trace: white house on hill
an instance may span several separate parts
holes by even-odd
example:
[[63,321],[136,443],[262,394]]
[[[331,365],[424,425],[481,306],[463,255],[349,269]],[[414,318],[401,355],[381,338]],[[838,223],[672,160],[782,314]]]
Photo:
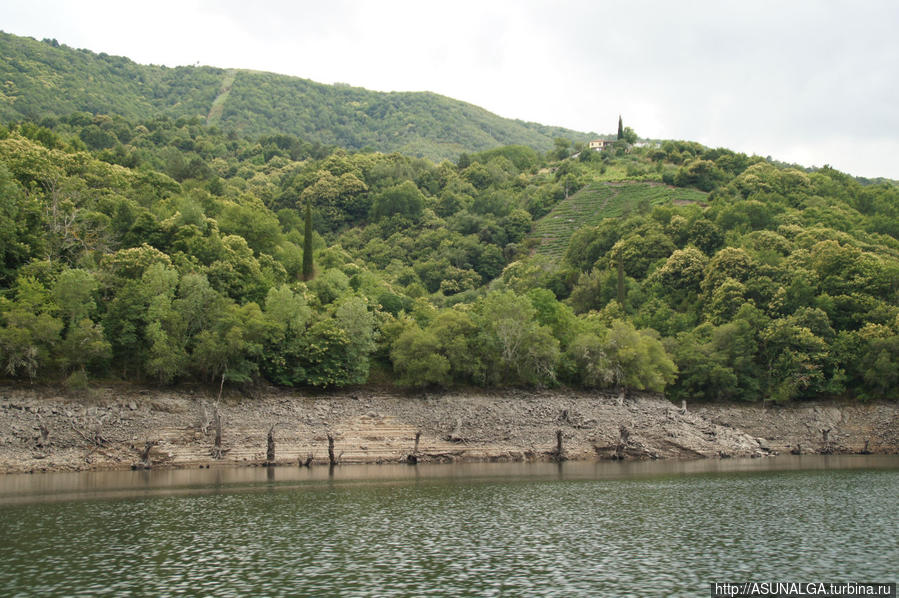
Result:
[[589,149],[597,151],[602,151],[610,147],[614,144],[614,140],[605,140],[600,139],[596,140],[589,141]]

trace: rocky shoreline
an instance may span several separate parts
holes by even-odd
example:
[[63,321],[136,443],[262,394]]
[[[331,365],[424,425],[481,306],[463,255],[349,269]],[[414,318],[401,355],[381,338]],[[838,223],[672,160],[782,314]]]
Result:
[[[219,403],[210,389],[147,389],[130,386],[99,386],[76,392],[44,387],[0,386],[0,473],[121,469],[134,467],[183,468],[228,465],[266,465],[329,464],[329,447],[336,462],[349,463],[503,461],[759,457],[793,452],[802,454],[899,453],[899,405],[892,403],[805,403],[788,406],[696,404],[683,409],[654,394],[631,394],[624,396],[564,390],[487,392],[401,393],[364,388],[321,395],[271,388],[226,392]],[[215,409],[221,414],[221,446],[215,447]],[[274,460],[270,459],[269,431],[273,442]]]

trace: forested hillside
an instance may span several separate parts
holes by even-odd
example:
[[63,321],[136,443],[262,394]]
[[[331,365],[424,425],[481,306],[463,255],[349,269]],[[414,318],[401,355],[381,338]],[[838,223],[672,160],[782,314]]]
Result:
[[139,65],[126,58],[66,47],[53,40],[37,41],[0,32],[0,120],[6,122],[22,119],[38,122],[47,117],[62,117],[78,111],[94,114],[115,114],[133,120],[158,116],[202,118],[226,131],[252,136],[290,134],[309,142],[355,149],[367,148],[385,152],[398,151],[435,160],[457,157],[461,152],[490,149],[499,145],[522,144],[543,152],[552,148],[555,137],[585,140],[589,135],[569,130],[502,118],[469,104],[428,92],[374,92],[345,85],[326,85],[300,78],[246,70],[236,71],[210,67],[167,67]]
[[[500,147],[439,163],[395,153],[353,152],[285,134],[249,138],[206,125],[205,118],[131,118],[78,112],[0,127],[0,365],[5,376],[26,380],[57,379],[77,387],[92,378],[118,378],[166,384],[190,380],[328,387],[370,383],[422,386],[569,386],[664,390],[674,399],[796,400],[826,396],[866,399],[896,396],[899,380],[899,189],[892,183],[866,185],[829,168],[809,173],[685,141],[638,149],[622,141],[600,154],[560,141],[545,155],[523,145]],[[613,179],[617,195],[595,205],[613,211],[572,223],[566,247],[544,254],[535,222]],[[314,253],[314,272],[304,273],[304,246]]]

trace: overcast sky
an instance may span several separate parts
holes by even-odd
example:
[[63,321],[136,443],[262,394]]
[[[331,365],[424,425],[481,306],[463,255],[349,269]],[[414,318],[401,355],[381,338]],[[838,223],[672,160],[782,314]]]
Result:
[[615,132],[618,115],[642,137],[691,140],[810,166],[827,164],[858,176],[899,178],[899,1],[881,1],[728,1],[487,0],[446,2],[377,0],[275,1],[251,3],[244,0],[63,1],[31,0],[0,5],[0,28],[9,33],[56,40],[69,46],[128,57],[140,63],[175,65],[196,64],[255,69],[299,76],[325,83],[342,82],[378,91],[431,91],[476,104],[502,116],[602,133]]

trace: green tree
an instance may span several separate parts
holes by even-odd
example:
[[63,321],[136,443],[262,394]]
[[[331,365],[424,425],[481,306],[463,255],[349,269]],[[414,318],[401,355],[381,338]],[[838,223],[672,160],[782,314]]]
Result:
[[630,127],[625,127],[624,130],[619,138],[624,140],[627,144],[632,144],[637,143],[638,137],[635,131]]
[[384,191],[374,198],[371,209],[371,215],[373,219],[378,219],[390,217],[396,215],[404,216],[414,220],[419,218],[425,204],[425,198],[413,181],[405,181]]
[[73,324],[93,314],[96,308],[95,297],[99,285],[94,275],[84,269],[66,269],[59,276],[53,287],[53,296],[56,303],[60,308],[68,323]]
[[58,350],[63,322],[53,314],[58,310],[46,288],[34,278],[21,277],[16,280],[14,301],[0,296],[0,358],[6,373],[13,376],[25,373],[32,381],[38,373],[51,367]]
[[142,279],[142,286],[148,297],[147,306],[145,336],[147,343],[144,370],[159,382],[165,384],[170,382],[185,372],[188,364],[187,345],[187,326],[184,315],[175,308],[175,296],[179,280],[178,272],[157,263],[146,270]]
[[69,367],[75,369],[80,375],[82,379],[86,379],[88,366],[98,367],[104,365],[111,355],[111,345],[104,336],[102,326],[85,317],[69,325],[66,335],[60,346],[63,359]]
[[528,299],[509,292],[493,292],[483,298],[476,307],[478,316],[477,323],[481,329],[482,353],[487,369],[489,379],[495,384],[509,383],[516,384],[546,384],[555,382],[557,365],[559,357],[559,344],[548,327],[539,325],[536,320],[536,311]]
[[334,313],[334,319],[340,329],[344,331],[349,341],[346,348],[345,380],[341,384],[360,384],[366,382],[369,374],[370,362],[370,356],[375,347],[376,330],[374,316],[368,309],[364,300],[359,297],[348,297],[340,302]]
[[553,292],[548,289],[532,289],[526,294],[536,312],[535,318],[540,325],[549,327],[553,335],[564,349],[573,339],[578,330],[579,324],[576,316],[570,307],[558,301]]
[[857,355],[857,366],[864,384],[864,396],[874,398],[896,398],[899,385],[899,334],[887,327],[869,324],[857,333],[862,342],[861,350]]
[[346,331],[341,328],[334,319],[328,318],[314,323],[307,332],[305,339],[305,350],[298,356],[300,360],[299,371],[303,372],[305,379],[305,383],[319,387],[343,386],[350,383],[351,377],[349,356],[351,342]]
[[414,322],[399,335],[392,345],[390,355],[394,370],[398,377],[397,382],[402,385],[423,387],[431,385],[447,386],[450,381],[450,361],[440,353],[440,343],[436,335],[429,331],[422,331]]
[[307,201],[305,211],[304,235],[303,252],[303,258],[302,275],[305,282],[313,279],[315,275],[315,270],[313,252],[313,234],[311,205]]
[[477,342],[478,328],[469,312],[456,309],[443,309],[432,320],[427,328],[427,332],[433,334],[438,341],[439,350],[441,355],[445,356],[450,366],[450,373],[456,382],[467,384],[485,384],[485,365],[477,349]]
[[592,388],[605,386],[609,380],[614,378],[614,373],[606,368],[609,364],[602,340],[598,335],[592,332],[585,332],[577,335],[566,351],[567,356],[573,364],[576,375],[574,381],[588,388]]
[[195,347],[191,356],[192,366],[207,380],[216,381],[222,378],[227,381],[242,383],[251,381],[259,369],[259,362],[263,353],[265,340],[272,336],[272,323],[265,318],[257,304],[249,303],[243,306],[229,304],[218,316],[211,329],[203,330],[197,335]]
[[662,291],[667,295],[676,297],[682,300],[686,300],[699,294],[700,290],[700,285],[705,275],[705,269],[708,263],[708,258],[700,251],[691,247],[681,250],[676,250],[669,256],[664,265],[653,274],[652,279],[660,283]]
[[580,314],[588,312],[592,310],[598,310],[602,308],[604,304],[604,298],[602,294],[603,286],[603,275],[598,269],[594,269],[588,273],[581,273],[576,284],[572,289],[569,301],[575,313]]
[[98,282],[92,274],[82,269],[66,269],[61,273],[53,287],[53,296],[63,315],[66,323],[66,329],[59,349],[62,368],[74,368],[82,380],[87,380],[87,366],[101,366],[111,355],[111,345],[104,337],[102,326],[92,321],[91,317],[96,309],[95,297],[98,287]]
[[41,224],[40,205],[34,197],[29,197],[15,180],[5,164],[0,163],[0,222],[0,284],[7,284],[15,278],[16,269],[28,261],[28,259],[39,254],[43,244],[40,232]]
[[641,390],[661,391],[676,379],[677,367],[665,350],[655,331],[647,330],[637,331],[630,322],[614,319],[603,340],[598,371],[603,372],[606,382],[611,385]]

